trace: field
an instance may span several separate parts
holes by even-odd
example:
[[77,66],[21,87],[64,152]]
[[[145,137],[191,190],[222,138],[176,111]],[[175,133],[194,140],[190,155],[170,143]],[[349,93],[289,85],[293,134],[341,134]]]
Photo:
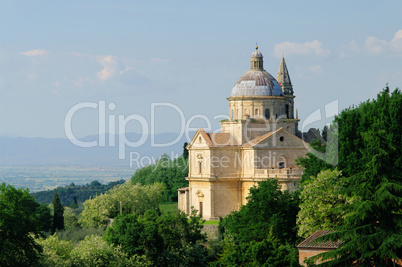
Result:
[[106,183],[122,179],[129,180],[134,173],[134,169],[126,169],[114,167],[86,166],[0,166],[0,182],[4,182],[19,188],[28,188],[32,192],[47,190],[73,183],[77,185],[83,185],[96,180],[102,183]]

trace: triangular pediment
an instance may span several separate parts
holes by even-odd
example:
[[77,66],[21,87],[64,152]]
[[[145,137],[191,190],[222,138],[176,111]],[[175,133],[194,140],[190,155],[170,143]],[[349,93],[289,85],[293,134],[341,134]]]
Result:
[[273,132],[268,133],[253,139],[246,144],[245,147],[251,147],[257,149],[265,148],[269,149],[280,148],[302,148],[306,149],[310,146],[305,142],[303,140],[281,127],[277,130]]
[[189,144],[188,143],[187,149],[202,148],[208,148],[212,146],[213,146],[212,142],[209,137],[207,133],[202,129],[198,129],[196,133],[194,135],[192,139]]

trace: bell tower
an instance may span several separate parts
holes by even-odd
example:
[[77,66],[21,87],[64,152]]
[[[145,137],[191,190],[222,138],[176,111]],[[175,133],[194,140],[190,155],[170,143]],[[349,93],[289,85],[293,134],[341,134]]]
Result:
[[284,57],[282,57],[276,80],[277,80],[283,90],[284,96],[286,99],[285,112],[287,120],[288,119],[294,119],[294,98],[295,98],[292,84],[290,78],[289,74]]

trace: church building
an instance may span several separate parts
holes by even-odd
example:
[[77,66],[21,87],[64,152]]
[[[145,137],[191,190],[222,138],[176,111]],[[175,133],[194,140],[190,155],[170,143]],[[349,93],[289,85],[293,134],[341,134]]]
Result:
[[296,191],[301,178],[302,171],[296,166],[295,161],[298,157],[303,156],[307,153],[308,143],[302,140],[298,127],[299,120],[296,112],[295,117],[294,99],[295,99],[293,88],[284,58],[282,58],[276,79],[263,68],[263,56],[257,46],[255,51],[251,54],[250,69],[235,83],[229,98],[229,115],[230,119],[221,121],[221,133],[208,133],[201,129],[197,131],[187,147],[189,151],[189,173],[187,179],[189,183],[189,187],[178,189],[179,209],[189,214],[192,206],[198,210],[201,216],[207,220],[215,220],[228,214],[246,204],[250,188],[256,185],[261,181],[274,178],[278,180],[282,190]]

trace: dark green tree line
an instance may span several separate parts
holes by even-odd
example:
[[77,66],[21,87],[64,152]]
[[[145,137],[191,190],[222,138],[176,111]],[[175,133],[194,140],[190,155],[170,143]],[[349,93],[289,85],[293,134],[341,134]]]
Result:
[[[336,240],[340,239],[342,243],[336,251],[324,253],[324,259],[332,259],[322,265],[339,266],[348,266],[355,264],[366,266],[393,266],[392,260],[402,258],[402,136],[402,92],[397,89],[391,92],[387,86],[374,100],[365,102],[356,107],[352,107],[341,112],[335,119],[334,123],[337,124],[337,129],[331,133],[336,135],[339,146],[338,150],[334,151],[331,141],[326,146],[327,152],[334,154],[338,152],[338,169],[343,172],[340,181],[341,188],[336,193],[359,200],[343,206],[341,211],[347,215],[344,219],[343,223],[334,227],[335,232],[326,236],[326,239]],[[309,156],[307,160],[300,160],[301,164],[308,172],[310,167],[320,165],[325,169],[325,164]]]
[[179,188],[188,186],[188,181],[185,180],[185,178],[188,174],[188,161],[182,156],[176,159],[172,160],[165,154],[157,160],[155,164],[149,165],[137,170],[133,176],[132,175],[131,182],[134,184],[139,183],[143,185],[149,185],[157,182],[165,184],[164,199],[165,202],[177,202],[178,196],[177,189]]

